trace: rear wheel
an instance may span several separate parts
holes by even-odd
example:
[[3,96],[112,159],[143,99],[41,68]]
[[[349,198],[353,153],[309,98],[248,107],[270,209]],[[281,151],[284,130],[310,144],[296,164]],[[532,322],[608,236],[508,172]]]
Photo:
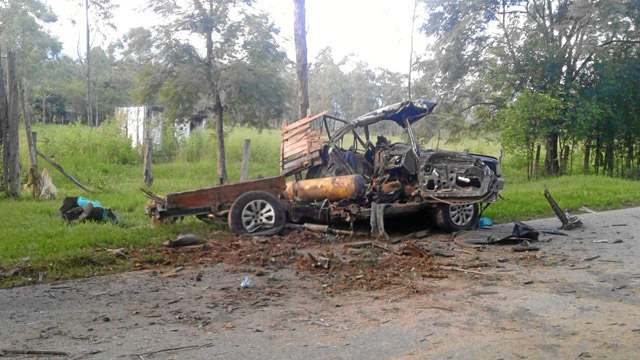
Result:
[[477,222],[479,213],[477,204],[457,204],[453,205],[447,204],[439,204],[435,212],[435,217],[437,226],[446,231],[451,231],[470,230]]
[[272,235],[279,233],[284,228],[286,220],[286,216],[284,208],[281,202],[274,196],[268,193],[261,191],[252,191],[244,194],[237,198],[231,207],[228,220],[231,230],[239,234]]

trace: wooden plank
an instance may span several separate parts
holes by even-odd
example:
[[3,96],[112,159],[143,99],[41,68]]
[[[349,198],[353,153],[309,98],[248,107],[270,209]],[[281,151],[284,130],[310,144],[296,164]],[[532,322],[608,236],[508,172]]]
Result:
[[286,150],[287,147],[291,147],[295,144],[306,142],[307,142],[308,139],[311,139],[316,138],[317,139],[321,136],[317,134],[313,134],[306,133],[308,134],[302,134],[294,139],[288,140],[283,142]]
[[297,159],[301,157],[302,156],[306,156],[312,153],[313,152],[321,150],[324,144],[314,144],[309,147],[299,151],[289,153],[285,153],[284,162],[289,162]]
[[285,143],[284,147],[284,151],[286,152],[294,148],[298,147],[302,144],[306,144],[322,142],[324,143],[325,141],[326,140],[322,139],[322,134],[318,132],[319,133],[309,134],[306,136],[296,140],[295,142],[289,142]]
[[291,131],[285,132],[282,133],[283,140],[288,140],[292,138],[294,136],[307,131],[310,129],[310,124],[305,124],[307,125],[303,125],[300,127]]
[[324,138],[322,133],[318,132],[313,132],[315,133],[309,133],[290,141],[286,141],[284,145],[285,145],[285,150],[286,150],[288,146],[290,148],[299,143],[307,142],[310,140],[313,142],[317,142],[321,140],[326,141],[326,138]]
[[324,144],[320,143],[315,143],[317,144],[313,144],[309,147],[306,147],[300,150],[298,150],[290,152],[284,154],[284,160],[287,161],[291,161],[292,157],[297,158],[301,155],[305,155],[315,151],[321,150]]
[[314,153],[311,157],[307,158],[301,158],[297,160],[290,162],[284,164],[283,169],[286,173],[298,167],[302,167],[308,165],[311,161],[319,163],[321,162],[321,158],[319,153]]
[[287,163],[288,163],[296,160],[302,157],[309,156],[313,155],[313,153],[321,150],[322,149],[322,145],[321,145],[311,149],[308,153],[306,151],[300,152],[301,153],[291,155],[284,159],[286,164]]
[[296,152],[305,150],[307,148],[311,146],[312,142],[309,140],[305,140],[292,144],[285,144],[284,153],[284,157],[286,158]]
[[267,192],[275,196],[279,195],[286,189],[286,179],[282,176],[274,177],[227,185],[169,194],[167,196],[167,208],[174,208],[178,207],[185,208],[215,207],[219,204],[232,202],[239,196],[249,191],[258,190]]
[[320,143],[316,142],[314,143],[303,143],[291,149],[285,149],[284,157],[285,159],[300,152],[310,152],[314,150],[320,149],[323,144],[324,143]]
[[309,147],[310,147],[314,146],[318,144],[322,144],[326,143],[324,141],[320,141],[320,139],[309,139],[309,140],[298,142],[300,143],[294,144],[290,146],[285,145],[284,152],[284,158],[286,158],[299,151],[302,151]]
[[320,118],[328,113],[328,111],[324,111],[320,113],[313,116],[302,119],[299,120],[289,125],[284,126],[282,130],[284,132],[292,129],[297,127],[311,122],[316,119]]

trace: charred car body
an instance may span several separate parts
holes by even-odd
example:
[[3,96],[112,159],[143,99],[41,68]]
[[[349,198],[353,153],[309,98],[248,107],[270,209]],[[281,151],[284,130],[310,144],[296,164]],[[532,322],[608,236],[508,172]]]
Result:
[[[437,104],[421,100],[415,102],[403,102],[379,109],[350,121],[335,118],[324,113],[283,126],[283,142],[281,152],[281,176],[249,182],[167,195],[166,199],[147,192],[152,201],[146,212],[156,220],[168,219],[190,214],[203,218],[227,217],[232,230],[239,233],[276,233],[282,230],[287,220],[294,222],[313,221],[327,224],[342,221],[352,223],[360,219],[368,219],[375,235],[386,236],[384,229],[384,218],[428,209],[437,226],[447,230],[464,230],[474,226],[484,206],[496,201],[504,185],[498,160],[489,156],[438,150],[422,150],[416,140],[411,125],[429,115]],[[391,121],[401,127],[410,141],[393,143],[383,136],[377,136],[374,144],[368,128],[381,121]],[[346,138],[353,138],[353,144],[348,149],[342,148]],[[311,124],[320,125],[322,132],[315,130]],[[331,131],[331,125],[340,124],[336,131]],[[285,178],[291,176],[296,179],[286,183]],[[425,218],[425,223],[431,222],[430,218]]]

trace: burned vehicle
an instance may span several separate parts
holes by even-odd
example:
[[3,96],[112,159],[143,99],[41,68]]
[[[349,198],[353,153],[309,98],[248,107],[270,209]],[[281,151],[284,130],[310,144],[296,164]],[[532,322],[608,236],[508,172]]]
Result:
[[[425,225],[433,221],[438,227],[450,231],[465,230],[474,226],[484,208],[497,200],[499,191],[504,187],[499,161],[490,156],[420,148],[411,125],[427,116],[435,109],[436,103],[420,100],[415,102],[407,101],[382,108],[349,121],[330,116],[326,112],[284,125],[281,153],[281,176],[247,182],[167,195],[166,199],[147,192],[152,201],[146,212],[156,220],[169,219],[190,214],[203,218],[226,217],[232,230],[237,233],[270,234],[280,232],[287,221],[295,223],[310,222],[329,224],[344,222],[352,224],[358,220],[369,220],[374,235],[385,237],[384,218],[426,210]],[[382,121],[392,122],[401,127],[409,142],[392,142],[384,136],[370,137],[370,127]],[[347,139],[353,142],[348,148],[343,147]],[[294,177],[287,183],[286,177]]]

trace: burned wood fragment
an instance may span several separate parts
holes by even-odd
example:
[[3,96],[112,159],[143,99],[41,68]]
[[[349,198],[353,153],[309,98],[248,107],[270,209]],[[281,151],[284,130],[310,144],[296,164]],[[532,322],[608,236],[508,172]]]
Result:
[[513,251],[516,252],[524,252],[535,251],[539,251],[540,249],[541,248],[529,245],[526,245],[522,246],[517,246],[513,248]]
[[16,349],[0,349],[0,355],[38,355],[61,356],[71,356],[68,352],[61,351],[45,350],[38,350]]
[[423,257],[427,257],[431,254],[430,253],[423,249],[412,243],[409,243],[402,249],[401,254],[406,256]]
[[356,242],[352,243],[344,244],[344,247],[353,248],[359,249],[360,248],[372,247],[373,243],[370,241],[363,241],[361,242]]

